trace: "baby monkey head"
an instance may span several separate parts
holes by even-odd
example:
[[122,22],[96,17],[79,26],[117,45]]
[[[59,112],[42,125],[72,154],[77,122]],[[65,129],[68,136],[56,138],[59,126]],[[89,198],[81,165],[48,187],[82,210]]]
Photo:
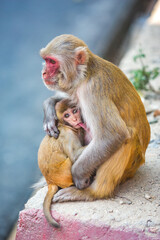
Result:
[[68,125],[76,129],[82,128],[81,127],[82,121],[80,109],[71,103],[68,99],[64,99],[56,104],[56,110],[57,116],[60,122],[64,124]]

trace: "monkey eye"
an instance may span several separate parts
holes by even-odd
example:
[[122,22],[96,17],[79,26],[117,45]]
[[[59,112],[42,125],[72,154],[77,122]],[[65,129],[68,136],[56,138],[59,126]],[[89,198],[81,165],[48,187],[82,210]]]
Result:
[[56,63],[53,59],[49,59],[50,63],[55,64]]
[[70,116],[67,112],[64,116],[64,118],[68,118]]
[[73,110],[73,114],[77,113],[78,111],[78,109],[76,108],[74,109]]
[[47,59],[46,57],[45,61],[48,63],[55,64],[56,62],[56,61],[48,57]]

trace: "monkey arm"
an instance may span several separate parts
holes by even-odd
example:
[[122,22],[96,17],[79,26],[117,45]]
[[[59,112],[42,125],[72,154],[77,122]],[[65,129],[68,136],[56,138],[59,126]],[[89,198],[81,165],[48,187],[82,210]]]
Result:
[[63,144],[63,148],[65,153],[70,159],[73,164],[81,154],[85,148],[84,146],[83,148],[79,138],[72,130],[68,130],[65,135],[65,138],[62,143]]
[[73,164],[79,157],[82,153],[86,147],[87,146],[84,146],[78,149],[73,152],[73,162],[72,160]]
[[48,134],[46,135],[52,136],[57,139],[59,135],[59,131],[57,127],[58,121],[57,115],[56,114],[55,107],[56,103],[60,101],[66,97],[67,97],[67,95],[63,93],[59,92],[58,91],[55,95],[55,96],[49,98],[44,101],[43,106],[44,116],[43,125],[44,131]]
[[[118,110],[112,101],[108,101],[107,105],[110,107],[106,107],[100,115],[95,109],[94,115],[97,116],[95,120],[97,120],[96,126],[99,126],[99,129],[95,129],[93,133],[93,138],[89,145],[85,149],[77,160],[72,167],[72,174],[74,182],[77,188],[82,189],[86,186],[87,179],[90,178],[97,168],[112,156],[122,145],[124,143],[130,138],[129,132],[125,123],[121,117]],[[106,125],[104,125],[104,120],[105,118]],[[90,112],[88,115],[94,113]]]

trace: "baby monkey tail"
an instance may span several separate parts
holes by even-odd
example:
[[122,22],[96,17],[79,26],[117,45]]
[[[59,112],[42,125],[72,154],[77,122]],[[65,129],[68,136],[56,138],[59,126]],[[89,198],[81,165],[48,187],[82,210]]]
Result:
[[58,190],[58,186],[49,184],[48,187],[48,191],[44,200],[43,204],[43,208],[44,214],[48,222],[53,226],[57,228],[60,228],[60,226],[53,218],[51,214],[51,202],[54,195]]

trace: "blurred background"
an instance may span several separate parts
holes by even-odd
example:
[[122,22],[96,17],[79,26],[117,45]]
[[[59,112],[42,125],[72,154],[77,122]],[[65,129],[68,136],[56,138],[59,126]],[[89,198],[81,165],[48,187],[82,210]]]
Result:
[[30,0],[26,1],[22,0],[14,0],[10,1],[0,0],[0,44],[1,48],[0,53],[0,79],[1,83],[0,88],[0,107],[1,112],[0,123],[0,240],[7,239],[9,234],[17,220],[19,211],[23,209],[25,203],[32,193],[30,186],[38,180],[40,176],[40,172],[37,163],[37,153],[40,142],[45,134],[43,131],[43,115],[42,104],[44,100],[54,94],[54,93],[46,89],[42,81],[41,76],[42,60],[39,55],[39,50],[43,47],[56,36],[64,33],[73,34],[84,40],[93,52],[117,64],[123,55],[125,48],[122,49],[121,46],[132,22],[136,18],[140,15],[145,16],[156,1],[148,0],[87,0]]

